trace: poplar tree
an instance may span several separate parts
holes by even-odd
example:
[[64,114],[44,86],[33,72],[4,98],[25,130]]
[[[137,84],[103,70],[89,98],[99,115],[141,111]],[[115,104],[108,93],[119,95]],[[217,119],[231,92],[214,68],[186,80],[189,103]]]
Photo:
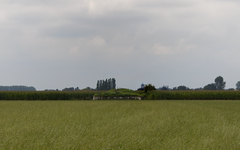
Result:
[[112,89],[116,89],[116,82],[115,78],[112,78]]
[[99,90],[107,90],[116,89],[116,79],[114,78],[111,78],[103,80],[98,80],[97,82],[96,89]]
[[100,86],[99,84],[100,84],[98,79],[97,84],[97,88],[95,89],[99,90]]

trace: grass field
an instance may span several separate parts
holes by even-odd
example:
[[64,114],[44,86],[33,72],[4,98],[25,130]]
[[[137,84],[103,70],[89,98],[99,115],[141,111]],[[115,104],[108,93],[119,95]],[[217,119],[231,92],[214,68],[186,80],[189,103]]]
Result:
[[0,101],[0,149],[90,149],[162,149],[218,149],[240,149],[240,101],[149,101],[144,101]]

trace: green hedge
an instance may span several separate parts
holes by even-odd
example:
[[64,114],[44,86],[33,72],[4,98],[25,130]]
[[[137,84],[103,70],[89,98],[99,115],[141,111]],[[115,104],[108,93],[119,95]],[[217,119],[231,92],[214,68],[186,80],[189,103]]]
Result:
[[144,99],[151,100],[240,100],[240,91],[152,91],[154,92],[149,92],[147,95]]
[[92,100],[93,98],[93,96],[97,91],[76,91],[41,91],[29,92],[31,91],[25,92],[19,92],[1,91],[0,94],[0,100]]

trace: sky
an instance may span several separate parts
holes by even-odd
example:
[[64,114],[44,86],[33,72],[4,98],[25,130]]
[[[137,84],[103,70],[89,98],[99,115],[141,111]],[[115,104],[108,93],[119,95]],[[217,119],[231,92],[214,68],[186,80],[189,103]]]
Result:
[[89,86],[96,89],[97,80],[115,77],[118,88],[138,89],[142,83],[151,84],[158,88],[163,86],[176,87],[182,85],[192,88],[202,87],[213,82],[217,76],[222,76],[226,82],[226,88],[235,88],[236,83],[240,80],[239,58],[240,54],[240,20],[236,18],[240,17],[240,2],[235,0],[103,0],[20,0],[0,0],[0,74],[1,80],[0,85],[19,85],[34,86],[37,90],[52,89],[62,89],[66,87],[78,87],[82,89]]

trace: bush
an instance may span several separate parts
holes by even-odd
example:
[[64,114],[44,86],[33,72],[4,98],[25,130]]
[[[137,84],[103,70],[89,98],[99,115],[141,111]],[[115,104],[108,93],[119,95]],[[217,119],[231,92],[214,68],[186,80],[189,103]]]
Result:
[[154,86],[150,84],[146,85],[145,85],[144,89],[145,93],[151,91],[155,91],[156,90],[155,86]]

